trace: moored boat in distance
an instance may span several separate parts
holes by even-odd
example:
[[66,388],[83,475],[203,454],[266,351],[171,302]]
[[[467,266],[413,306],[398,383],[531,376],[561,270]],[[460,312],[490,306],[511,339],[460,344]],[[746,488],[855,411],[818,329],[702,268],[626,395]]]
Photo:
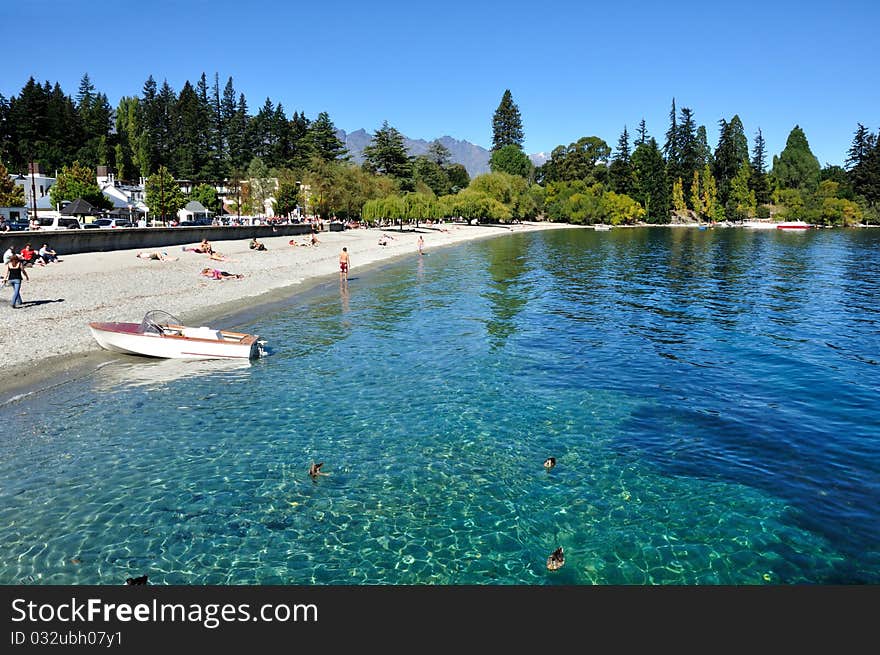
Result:
[[262,356],[265,342],[256,335],[214,329],[207,327],[189,327],[182,325],[180,320],[163,311],[154,310],[147,313],[141,323],[109,322],[89,322],[90,332],[101,347],[115,352],[161,358],[188,359],[252,359]]
[[803,221],[785,221],[776,224],[776,228],[782,230],[802,230],[811,229],[813,226],[810,224]]
[[769,229],[792,230],[801,230],[810,229],[815,226],[803,221],[781,221],[761,220],[754,220],[744,221],[740,226],[752,229]]
[[603,224],[594,224],[593,226],[593,230],[596,231],[610,231],[612,228],[612,226]]

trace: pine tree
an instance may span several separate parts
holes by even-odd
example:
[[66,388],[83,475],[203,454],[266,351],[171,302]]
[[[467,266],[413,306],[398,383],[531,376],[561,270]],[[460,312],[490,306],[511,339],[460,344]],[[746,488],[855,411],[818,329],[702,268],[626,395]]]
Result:
[[449,149],[444,146],[439,140],[435,139],[430,145],[428,149],[428,158],[441,167],[449,163],[451,156]]
[[345,146],[336,134],[336,129],[327,112],[320,112],[316,119],[309,127],[310,143],[313,154],[325,162],[350,159]]
[[685,107],[680,109],[679,140],[680,156],[677,165],[678,172],[682,180],[687,180],[691,178],[693,171],[701,169],[704,163],[703,158],[702,148],[698,138],[697,127],[695,123],[693,111],[689,108]]
[[670,115],[670,126],[666,133],[666,141],[663,147],[663,152],[668,166],[671,163],[674,170],[678,166],[680,155],[680,136],[677,124],[676,107],[675,100],[673,97]]
[[751,162],[751,168],[750,187],[755,196],[756,204],[761,205],[770,203],[770,190],[766,170],[766,148],[761,129],[759,128],[755,136],[753,152]]
[[778,157],[774,156],[773,161],[772,177],[777,187],[781,189],[797,189],[814,190],[818,185],[820,170],[820,165],[817,159],[810,149],[806,136],[802,129],[796,125],[789,134],[785,147]]
[[406,180],[412,177],[412,162],[407,152],[402,134],[384,121],[382,127],[374,133],[370,144],[364,148],[364,166],[367,170],[382,175],[387,175],[402,180]]
[[210,117],[212,124],[212,135],[213,137],[211,163],[211,178],[216,181],[223,179],[226,174],[226,168],[224,163],[226,158],[224,127],[220,90],[219,87],[219,74],[215,72],[210,105]]
[[227,125],[229,160],[229,165],[232,170],[243,171],[250,160],[252,151],[249,142],[248,119],[248,109],[245,96],[242,92]]
[[202,163],[202,137],[203,117],[200,110],[199,97],[188,80],[183,87],[173,109],[172,120],[172,130],[174,146],[173,160],[175,164],[174,174],[184,179],[194,180],[201,171]]
[[198,113],[200,121],[199,138],[199,152],[196,158],[196,178],[200,180],[211,180],[216,179],[216,172],[215,159],[216,155],[215,146],[216,141],[214,120],[212,104],[209,94],[206,75],[203,71],[196,87],[196,93],[198,100]]
[[748,159],[748,146],[741,120],[735,114],[729,123],[723,119],[719,120],[720,132],[718,146],[715,151],[714,164],[712,171],[717,185],[719,204],[723,206],[727,203],[731,180],[736,176],[743,161]]
[[224,171],[228,172],[233,167],[232,144],[233,137],[231,133],[236,112],[236,96],[233,84],[233,78],[229,77],[225,86],[220,104],[220,108],[219,121],[221,126],[220,133],[220,149],[222,153],[222,164]]
[[310,136],[310,122],[305,116],[303,111],[298,114],[295,112],[290,122],[290,134],[292,151],[290,165],[295,169],[302,170],[306,168],[312,155],[312,150]]
[[669,223],[670,186],[667,181],[665,163],[661,150],[652,136],[645,144],[638,146],[632,156],[632,160],[636,183],[634,193],[634,198],[641,203],[651,221],[657,223]]
[[614,158],[609,167],[609,177],[611,188],[615,193],[628,195],[632,194],[635,182],[633,172],[629,141],[629,135],[625,125],[624,130],[619,138]]
[[711,168],[714,162],[713,157],[712,150],[708,142],[706,127],[704,125],[700,125],[697,130],[697,148],[699,155],[699,170],[702,170],[703,166],[708,164]]
[[646,127],[645,119],[642,118],[637,129],[637,136],[632,147],[636,148],[647,143],[647,139],[648,137]]
[[493,116],[493,138],[492,152],[506,145],[515,145],[521,149],[524,137],[520,112],[517,106],[513,101],[511,91],[505,90],[500,103]]
[[147,176],[159,169],[158,147],[156,135],[159,129],[159,110],[157,104],[157,85],[151,74],[144,84],[141,103],[142,109],[140,113],[141,119],[140,130],[137,136],[138,142],[137,157],[141,175]]
[[177,96],[167,80],[163,80],[163,84],[160,88],[156,98],[157,117],[155,140],[160,164],[166,166],[174,174],[173,156],[176,148],[176,137],[174,121]]
[[94,95],[95,88],[90,79],[88,73],[85,73],[81,79],[78,92],[76,97],[77,101],[77,108],[81,111],[88,110],[91,106]]

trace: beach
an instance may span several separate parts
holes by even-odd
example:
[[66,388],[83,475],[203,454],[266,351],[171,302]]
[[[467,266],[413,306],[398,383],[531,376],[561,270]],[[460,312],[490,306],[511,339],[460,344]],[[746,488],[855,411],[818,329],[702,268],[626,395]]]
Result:
[[[403,256],[418,257],[418,238],[422,235],[425,251],[465,241],[537,230],[571,228],[570,224],[544,223],[521,223],[510,226],[477,226],[450,224],[413,229],[359,229],[318,233],[319,243],[314,246],[290,246],[288,236],[264,238],[265,251],[249,250],[249,239],[213,242],[214,249],[231,260],[215,261],[203,254],[183,250],[180,246],[156,248],[177,261],[161,261],[137,258],[138,249],[66,255],[58,252],[61,262],[29,268],[20,292],[26,306],[13,310],[9,305],[12,289],[3,287],[0,321],[3,346],[0,350],[0,367],[8,373],[0,384],[0,400],[23,391],[40,389],[82,371],[91,370],[114,356],[100,349],[89,332],[88,323],[98,321],[140,322],[146,312],[158,308],[179,317],[185,324],[232,328],[230,324],[216,325],[214,321],[242,313],[310,288],[315,283],[338,278],[340,250],[346,246],[351,258],[351,277],[357,277],[368,265]],[[243,279],[213,280],[199,275],[205,266],[244,275]],[[308,243],[308,235],[293,237],[298,244]],[[384,247],[378,243],[384,233],[390,237]]]

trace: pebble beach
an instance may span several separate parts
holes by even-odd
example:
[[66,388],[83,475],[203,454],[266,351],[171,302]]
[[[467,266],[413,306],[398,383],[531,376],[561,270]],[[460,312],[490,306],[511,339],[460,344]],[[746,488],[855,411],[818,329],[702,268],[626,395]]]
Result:
[[[12,289],[4,286],[0,300],[1,368],[9,373],[0,385],[0,392],[45,388],[47,382],[70,370],[97,365],[105,355],[87,329],[90,321],[139,322],[147,311],[159,308],[180,318],[185,324],[229,328],[233,325],[214,325],[211,321],[305,290],[315,283],[338,276],[340,251],[346,246],[351,258],[351,277],[355,277],[369,265],[401,256],[418,256],[418,237],[423,236],[425,251],[459,242],[528,231],[571,227],[565,224],[527,223],[504,227],[448,224],[401,231],[397,229],[361,229],[319,233],[319,243],[313,246],[290,246],[288,236],[264,238],[265,251],[249,250],[249,239],[211,242],[215,250],[230,259],[226,261],[212,261],[207,255],[183,250],[181,246],[153,249],[165,252],[172,262],[137,258],[138,249],[66,255],[59,251],[60,262],[26,269],[30,279],[23,282],[21,293],[25,306],[14,310],[9,305]],[[199,275],[205,266],[244,275],[243,279],[213,280]],[[308,242],[308,236],[293,237],[298,244]],[[378,245],[383,234],[389,235],[386,246]]]

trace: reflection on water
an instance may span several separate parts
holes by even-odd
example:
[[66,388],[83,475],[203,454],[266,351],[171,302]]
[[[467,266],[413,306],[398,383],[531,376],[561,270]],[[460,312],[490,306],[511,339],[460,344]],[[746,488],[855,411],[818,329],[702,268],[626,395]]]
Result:
[[[761,584],[880,583],[880,440],[876,427],[880,371],[880,233],[828,229],[798,236],[752,231],[647,228],[599,233],[581,229],[512,236],[416,255],[338,286],[335,281],[276,307],[242,329],[266,337],[272,354],[251,363],[160,361],[120,358],[88,378],[0,408],[0,575],[1,583],[115,584],[135,574],[166,584]],[[566,550],[566,567],[548,575],[545,558],[560,545]],[[332,474],[313,482],[306,473],[313,459]],[[550,473],[541,466],[548,455],[558,460]]]
[[121,360],[115,360],[103,366],[95,376],[94,386],[96,391],[106,391],[126,387],[153,386],[160,387],[183,379],[211,377],[219,384],[234,377],[245,377],[253,364],[248,360],[201,360],[159,359],[128,357]]

